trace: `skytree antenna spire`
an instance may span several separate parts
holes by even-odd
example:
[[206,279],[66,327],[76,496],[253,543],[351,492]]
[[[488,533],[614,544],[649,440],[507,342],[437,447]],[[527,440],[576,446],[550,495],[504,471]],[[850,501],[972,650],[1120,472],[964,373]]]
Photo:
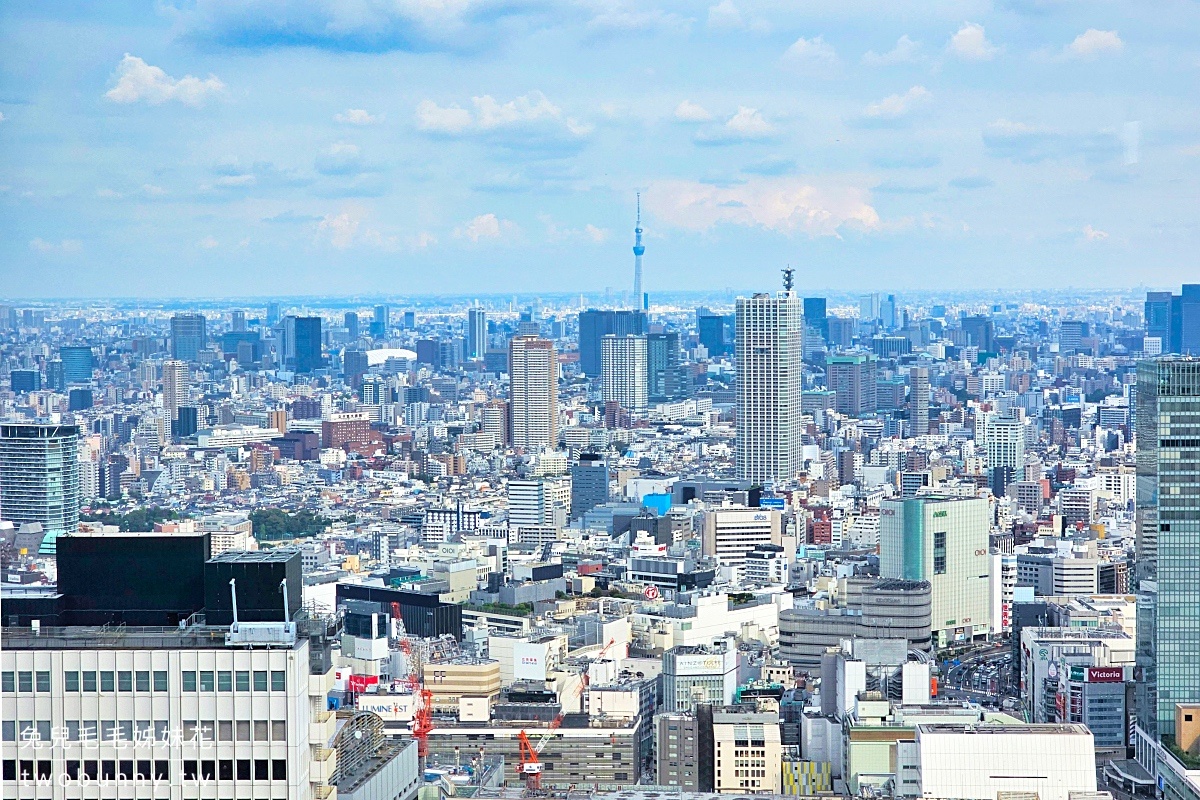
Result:
[[642,257],[645,251],[642,241],[643,230],[640,219],[640,191],[637,195],[637,214],[635,226],[635,243],[633,249],[635,257],[634,280],[634,300],[637,309],[643,309],[645,304],[642,286]]

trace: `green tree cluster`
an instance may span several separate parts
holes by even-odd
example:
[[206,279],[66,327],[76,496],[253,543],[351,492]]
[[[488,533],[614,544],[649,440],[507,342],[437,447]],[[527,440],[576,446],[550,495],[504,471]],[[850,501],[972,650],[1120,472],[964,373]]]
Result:
[[250,514],[254,536],[261,541],[267,541],[312,536],[325,530],[328,524],[324,518],[304,508],[291,515],[279,508],[267,508],[254,511]]

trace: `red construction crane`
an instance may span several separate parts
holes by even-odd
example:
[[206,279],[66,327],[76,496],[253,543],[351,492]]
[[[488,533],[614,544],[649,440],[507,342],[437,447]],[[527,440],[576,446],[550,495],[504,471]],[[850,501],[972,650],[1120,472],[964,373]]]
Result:
[[534,748],[525,731],[521,730],[518,735],[519,753],[519,771],[525,777],[527,788],[533,790],[540,790],[540,781],[544,766],[539,760],[538,750]]
[[432,692],[424,687],[421,677],[415,666],[417,662],[412,658],[412,647],[406,632],[399,603],[393,602],[391,606],[392,617],[397,621],[397,631],[400,647],[407,657],[408,666],[412,670],[406,679],[412,695],[414,704],[411,731],[418,744],[418,754],[420,767],[423,771],[428,753],[428,736],[433,727],[432,716]]
[[428,753],[428,737],[433,728],[432,715],[432,692],[418,683],[419,689],[414,689],[414,700],[417,704],[413,717],[412,728],[412,733],[418,744],[418,755],[420,763],[423,769]]

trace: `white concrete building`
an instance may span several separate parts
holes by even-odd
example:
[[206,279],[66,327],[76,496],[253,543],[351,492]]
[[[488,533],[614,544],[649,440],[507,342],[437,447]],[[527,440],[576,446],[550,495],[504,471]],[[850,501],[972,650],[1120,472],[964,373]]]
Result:
[[804,325],[801,298],[789,290],[773,296],[762,292],[750,298],[738,298],[736,304],[737,403],[736,468],[738,478],[762,482],[790,480],[803,467],[801,433],[801,385]]
[[[128,629],[117,635],[92,628],[45,628],[39,636],[29,628],[6,628],[0,668],[0,717],[3,721],[0,755],[4,765],[5,797],[71,798],[180,797],[326,798],[337,757],[328,745],[335,731],[334,713],[326,710],[326,694],[332,687],[333,669],[322,675],[310,675],[309,640],[304,637],[266,647],[226,646],[227,628],[201,627]],[[90,782],[94,788],[81,796],[80,784]],[[44,777],[50,785],[38,789],[32,785]],[[28,778],[30,789],[16,788]],[[9,772],[15,777],[10,795]]]
[[745,564],[747,554],[759,545],[781,545],[781,512],[773,509],[724,506],[706,510],[703,515],[703,553],[716,558],[724,566],[740,568]]
[[957,798],[961,800],[992,800],[1005,793],[1035,793],[1039,800],[1068,800],[1071,793],[1096,791],[1095,753],[1092,735],[1084,725],[997,725],[921,724],[916,727],[915,740],[911,746],[915,751],[921,798]]
[[603,337],[601,342],[602,370],[602,391],[605,402],[617,402],[622,408],[635,413],[644,413],[648,406],[648,349],[646,336],[637,335],[617,336],[611,334]]

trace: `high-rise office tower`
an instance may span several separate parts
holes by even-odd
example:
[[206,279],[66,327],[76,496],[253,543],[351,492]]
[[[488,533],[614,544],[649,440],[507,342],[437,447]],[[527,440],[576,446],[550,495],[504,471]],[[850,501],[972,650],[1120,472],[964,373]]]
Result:
[[874,354],[859,352],[828,356],[826,364],[826,376],[827,388],[835,393],[835,410],[843,414],[858,416],[873,413],[877,408],[877,360]]
[[63,366],[63,379],[66,384],[72,384],[87,383],[91,381],[94,367],[94,356],[91,347],[85,346],[63,346],[60,350],[60,356]]
[[879,307],[879,318],[884,329],[889,331],[898,328],[898,311],[896,297],[892,294],[888,294],[881,301]]
[[515,447],[529,448],[554,447],[557,442],[558,404],[558,367],[556,351],[551,341],[534,336],[521,336],[510,340],[509,355],[510,395],[509,400],[509,433],[511,444]]
[[343,375],[345,380],[353,386],[357,385],[363,375],[369,371],[369,359],[366,351],[348,349],[343,352]]
[[267,303],[266,316],[267,326],[273,326],[279,322],[281,315],[281,308],[278,302]]
[[994,331],[994,324],[990,317],[983,315],[963,316],[960,323],[967,340],[967,344],[977,347],[981,352],[995,352]]
[[1200,437],[1200,359],[1174,356],[1139,362],[1137,369],[1136,458],[1137,566],[1144,596],[1139,598],[1138,636],[1139,640],[1138,665],[1142,667],[1144,687],[1139,686],[1139,726],[1153,737],[1175,733],[1175,704],[1200,702],[1200,498],[1195,489],[1200,471]]
[[10,386],[12,391],[19,394],[29,392],[39,391],[42,387],[41,373],[35,369],[15,369],[10,371]]
[[46,378],[45,383],[48,388],[58,392],[66,392],[68,384],[65,375],[65,367],[62,358],[47,360],[45,367]]
[[80,498],[78,454],[79,427],[70,425],[31,423],[0,423],[0,518],[19,526],[26,523],[40,523],[45,534],[40,550],[41,554],[54,554],[57,536],[76,531],[78,527]]
[[871,293],[860,297],[859,304],[860,311],[859,318],[861,322],[874,322],[880,319],[881,308],[880,295],[877,293]]
[[803,299],[803,313],[806,325],[820,337],[822,341],[829,342],[829,335],[827,313],[827,299],[822,297],[812,297]]
[[648,303],[642,287],[642,259],[645,249],[642,239],[643,230],[640,219],[640,192],[637,198],[637,214],[635,226],[635,243],[633,247],[633,252],[635,256],[634,287],[634,302],[637,309],[646,310]]
[[910,373],[909,421],[913,435],[919,436],[928,434],[929,424],[930,381],[928,367],[911,367]]
[[579,456],[578,462],[571,467],[571,519],[575,520],[591,509],[608,501],[609,487],[609,474],[607,462],[603,456],[595,453],[584,453]]
[[990,508],[987,499],[931,496],[883,500],[881,507],[880,548],[880,577],[929,582],[932,587],[932,634],[938,648],[969,642],[976,636],[985,636],[991,632],[989,552]]
[[648,400],[652,403],[658,403],[679,398],[684,395],[684,382],[681,373],[679,335],[673,332],[647,334],[647,358]]
[[608,335],[602,339],[602,389],[605,402],[615,402],[628,411],[638,413],[646,411],[648,403],[648,371],[647,340],[645,336],[630,335],[622,336]]
[[467,321],[467,358],[472,359],[482,359],[486,353],[487,345],[487,327],[486,312],[483,308],[473,307],[468,310]]
[[647,315],[641,310],[622,310],[618,311],[590,309],[579,314],[579,365],[582,372],[590,378],[600,378],[602,370],[602,357],[601,348],[603,337],[609,335],[641,335],[647,332]]
[[727,334],[728,326],[727,317],[714,314],[706,314],[699,317],[697,323],[699,344],[706,349],[710,358],[725,356],[728,352]]
[[416,326],[415,319],[415,311],[405,311],[403,315],[403,326],[405,330],[415,330]]
[[1003,493],[1008,483],[1017,475],[1023,475],[1026,427],[1022,421],[1006,413],[988,412],[982,414],[979,420],[977,434],[980,439],[988,459],[989,473],[992,477],[991,483],[999,495]]
[[792,291],[791,274],[787,271],[784,291],[775,295],[760,293],[750,298],[738,298],[736,304],[737,410],[736,431],[736,469],[738,478],[755,481],[784,481],[793,478],[802,465],[801,410],[803,335],[802,300]]
[[168,360],[163,362],[162,371],[163,401],[164,416],[168,422],[174,422],[178,420],[180,407],[186,405],[189,399],[190,377],[187,363],[179,360]]
[[285,364],[299,374],[307,374],[323,367],[321,317],[303,317],[289,316],[285,321]]
[[1183,284],[1180,296],[1167,292],[1148,292],[1145,304],[1146,336],[1159,338],[1161,342],[1161,352],[1179,354],[1200,354],[1200,284]]
[[1088,336],[1089,326],[1087,322],[1074,320],[1065,320],[1060,324],[1059,339],[1059,354],[1065,356],[1075,354],[1081,345],[1082,340]]
[[231,330],[234,332],[245,332],[247,329],[245,310],[233,310],[231,313]]
[[344,326],[347,331],[347,337],[350,342],[356,342],[360,335],[359,318],[357,312],[346,312],[344,315]]
[[198,361],[200,351],[204,349],[207,343],[206,330],[206,319],[202,314],[175,314],[171,320],[171,352],[174,359],[190,362]]
[[374,314],[371,326],[371,335],[375,338],[386,338],[390,331],[390,307],[384,304],[374,306]]

